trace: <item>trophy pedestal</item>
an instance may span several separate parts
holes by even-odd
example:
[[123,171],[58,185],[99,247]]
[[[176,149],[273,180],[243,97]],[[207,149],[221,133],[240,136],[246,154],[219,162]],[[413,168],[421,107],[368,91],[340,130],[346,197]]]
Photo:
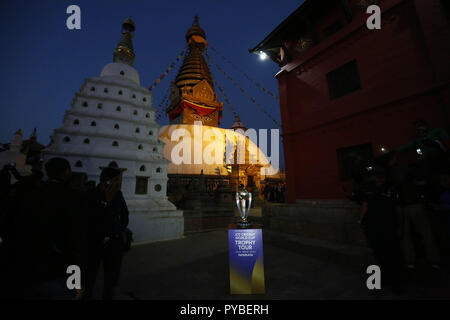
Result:
[[262,224],[251,224],[247,227],[242,228],[237,224],[230,224],[228,232],[229,240],[230,294],[265,294],[265,286],[263,256]]

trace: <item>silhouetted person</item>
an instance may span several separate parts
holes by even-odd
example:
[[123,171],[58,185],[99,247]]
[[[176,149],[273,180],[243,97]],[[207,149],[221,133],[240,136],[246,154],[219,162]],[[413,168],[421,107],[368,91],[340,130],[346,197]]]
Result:
[[422,120],[418,120],[414,122],[415,133],[415,137],[408,143],[396,149],[395,151],[400,152],[411,150],[416,151],[420,148],[420,152],[425,154],[434,152],[436,148],[445,148],[440,142],[450,138],[447,132],[442,128],[430,128],[426,122]]
[[401,252],[399,242],[396,231],[399,210],[397,193],[386,185],[385,172],[381,167],[372,167],[362,200],[361,215],[361,223],[363,224],[369,244],[373,250],[376,261],[382,272],[382,278],[387,285],[392,287],[394,291],[400,290],[402,283],[402,269]]
[[410,173],[408,177],[405,181],[401,189],[400,196],[402,204],[403,214],[403,247],[406,263],[409,268],[414,268],[416,261],[416,251],[413,239],[413,234],[417,234],[425,251],[427,261],[435,268],[439,268],[439,264],[440,260],[434,237],[427,212],[425,205],[429,198],[430,187],[424,174],[423,169],[416,165],[412,165]]
[[396,149],[397,152],[403,152],[412,151],[416,153],[417,159],[422,165],[428,178],[432,188],[438,187],[439,181],[439,175],[445,167],[448,167],[448,153],[446,145],[450,137],[445,129],[441,128],[431,128],[424,120],[419,120],[414,123],[415,131],[415,137],[408,143]]
[[71,299],[77,293],[68,289],[66,284],[67,276],[67,268],[72,265],[77,265],[83,270],[82,260],[83,224],[82,215],[84,211],[80,195],[70,188],[68,182],[71,176],[71,170],[69,162],[63,158],[52,158],[44,165],[48,179],[41,187],[27,195],[22,204],[19,211],[19,220],[17,224],[18,260],[20,273],[19,277],[22,281],[22,297],[30,299]]
[[79,191],[77,192],[83,193],[87,191],[86,188],[87,178],[87,174],[85,173],[79,173],[75,174],[72,174],[72,175],[69,181],[70,187],[74,190]]
[[84,294],[84,299],[91,299],[97,273],[100,263],[103,263],[104,273],[103,299],[108,300],[113,299],[118,284],[125,242],[125,231],[128,224],[128,217],[129,215],[126,203],[120,190],[121,180],[121,172],[116,169],[107,167],[103,169],[100,178],[100,182],[96,189],[88,196],[89,218],[89,254],[88,269],[86,281],[86,288]]
[[9,192],[11,185],[11,180],[10,165],[5,165],[1,171],[0,172],[0,198],[1,200],[5,199]]
[[1,240],[0,247],[0,283],[2,283],[3,290],[0,290],[0,297],[6,295],[12,285],[11,276],[14,269],[12,262],[14,258],[14,241],[13,220],[17,214],[14,205],[17,203],[11,199],[11,191],[13,187],[11,183],[12,178],[11,174],[13,169],[15,170],[15,164],[9,164],[4,166],[0,173],[0,236]]
[[397,160],[398,154],[395,152],[391,152],[386,154],[387,160],[385,165],[386,171],[386,175],[387,183],[391,186],[398,190],[404,182],[408,174],[408,168],[405,166],[400,164]]
[[275,188],[274,186],[270,186],[269,192],[268,196],[269,194],[269,202],[273,202],[275,199]]
[[268,197],[269,185],[266,183],[263,189],[263,192],[264,200],[267,200]]
[[88,181],[85,183],[85,187],[86,193],[89,193],[95,190],[96,186],[96,185],[95,181]]
[[1,292],[1,294],[11,293],[10,298],[17,296],[12,291],[17,287],[13,280],[17,270],[18,257],[22,254],[18,249],[21,235],[18,233],[18,229],[21,224],[21,215],[22,209],[29,199],[31,195],[37,191],[41,186],[43,174],[38,170],[33,170],[31,175],[22,177],[17,171],[14,165],[9,165],[7,169],[7,180],[11,181],[11,177],[8,172],[11,172],[17,182],[7,188],[1,202],[1,235],[3,242],[1,246],[2,275],[5,279],[4,286],[10,288]]
[[450,257],[450,174],[444,173],[440,175],[440,190],[435,208],[439,215],[439,222],[437,227],[439,239],[437,239],[441,241],[438,241],[443,254],[443,258],[449,261]]
[[6,237],[8,237],[7,233],[9,232],[8,228],[10,215],[8,214],[9,210],[10,200],[10,192],[12,187],[11,182],[11,173],[12,165],[5,165],[0,172],[0,236],[4,242]]

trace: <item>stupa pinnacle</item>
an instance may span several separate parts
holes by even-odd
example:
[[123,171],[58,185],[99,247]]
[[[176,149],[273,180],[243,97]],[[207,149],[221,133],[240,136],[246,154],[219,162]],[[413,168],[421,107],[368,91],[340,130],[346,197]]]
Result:
[[185,36],[188,47],[188,52],[172,87],[170,103],[166,111],[172,124],[192,124],[196,121],[200,121],[205,125],[213,126],[217,127],[221,118],[223,103],[219,102],[214,91],[213,79],[208,66],[202,54],[207,46],[206,35],[205,31],[200,27],[198,16],[196,16],[193,24],[187,31]]
[[132,40],[133,34],[135,30],[135,25],[131,17],[123,21],[122,26],[122,37],[114,51],[113,61],[127,64],[133,67],[135,57]]

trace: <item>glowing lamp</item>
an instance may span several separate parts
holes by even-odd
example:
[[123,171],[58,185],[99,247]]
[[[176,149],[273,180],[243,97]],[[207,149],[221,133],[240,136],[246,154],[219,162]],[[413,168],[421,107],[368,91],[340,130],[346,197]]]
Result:
[[266,57],[268,57],[266,53],[262,51],[260,51],[259,55],[261,60],[264,60],[268,58]]

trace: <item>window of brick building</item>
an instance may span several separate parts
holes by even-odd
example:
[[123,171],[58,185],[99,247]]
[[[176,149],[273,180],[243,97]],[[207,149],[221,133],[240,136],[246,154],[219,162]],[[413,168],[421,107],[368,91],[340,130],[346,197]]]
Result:
[[360,77],[356,60],[354,60],[330,72],[326,75],[328,84],[330,99],[336,99],[358,90],[361,89]]
[[323,30],[323,35],[324,33],[325,37],[328,37],[338,32],[342,27],[342,22],[339,20],[329,25]]

